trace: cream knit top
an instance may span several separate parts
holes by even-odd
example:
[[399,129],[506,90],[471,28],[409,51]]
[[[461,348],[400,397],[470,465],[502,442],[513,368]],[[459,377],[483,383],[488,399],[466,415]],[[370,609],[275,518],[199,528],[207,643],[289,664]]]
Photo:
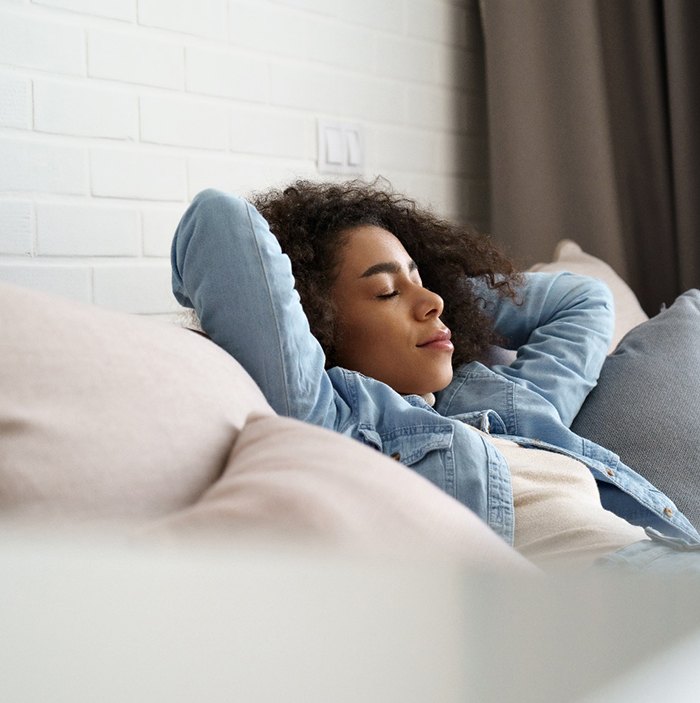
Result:
[[589,566],[599,557],[641,540],[647,539],[645,531],[603,508],[594,477],[583,463],[559,453],[537,449],[521,447],[512,441],[487,434],[472,428],[495,446],[505,458],[510,468],[515,510],[515,549],[540,566],[567,564],[578,566]]

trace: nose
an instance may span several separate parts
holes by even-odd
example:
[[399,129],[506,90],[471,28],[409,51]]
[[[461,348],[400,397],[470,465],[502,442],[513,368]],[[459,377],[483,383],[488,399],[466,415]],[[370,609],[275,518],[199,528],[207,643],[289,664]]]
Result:
[[425,288],[422,288],[417,301],[415,310],[417,319],[422,320],[433,317],[438,317],[442,314],[444,307],[444,302],[440,295]]

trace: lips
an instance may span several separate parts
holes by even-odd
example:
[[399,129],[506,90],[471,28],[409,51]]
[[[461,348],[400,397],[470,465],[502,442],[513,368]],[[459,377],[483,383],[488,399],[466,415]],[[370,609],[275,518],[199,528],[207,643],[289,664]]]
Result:
[[454,347],[451,341],[451,331],[446,328],[445,329],[437,331],[424,341],[416,345],[417,347],[422,348],[442,350],[453,350]]

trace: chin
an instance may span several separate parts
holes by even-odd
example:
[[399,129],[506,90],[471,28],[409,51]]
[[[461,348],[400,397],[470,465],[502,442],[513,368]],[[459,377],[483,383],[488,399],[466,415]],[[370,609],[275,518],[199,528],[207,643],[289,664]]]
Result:
[[435,393],[445,389],[451,383],[453,376],[453,371],[451,365],[448,369],[428,375],[422,374],[417,378],[412,375],[401,378],[393,377],[393,379],[374,377],[390,386],[397,392],[402,395],[416,395],[423,396],[430,393]]
[[452,373],[447,377],[443,377],[440,379],[436,379],[433,383],[419,386],[420,390],[413,391],[413,394],[424,396],[430,393],[436,393],[443,390],[448,386],[452,379]]
[[453,378],[453,372],[451,366],[448,371],[444,374],[438,379],[436,379],[435,387],[431,388],[429,392],[438,392],[444,390],[451,382]]

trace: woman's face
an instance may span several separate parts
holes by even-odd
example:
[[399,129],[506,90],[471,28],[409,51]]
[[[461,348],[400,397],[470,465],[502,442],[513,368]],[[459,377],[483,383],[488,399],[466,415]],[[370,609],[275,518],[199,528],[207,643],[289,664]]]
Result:
[[336,360],[339,365],[386,383],[399,393],[421,395],[445,388],[452,378],[451,358],[454,349],[450,339],[450,332],[440,320],[444,302],[439,296],[423,287],[416,265],[397,238],[385,229],[372,225],[362,225],[347,231],[336,278],[331,290],[331,296],[337,312]]

